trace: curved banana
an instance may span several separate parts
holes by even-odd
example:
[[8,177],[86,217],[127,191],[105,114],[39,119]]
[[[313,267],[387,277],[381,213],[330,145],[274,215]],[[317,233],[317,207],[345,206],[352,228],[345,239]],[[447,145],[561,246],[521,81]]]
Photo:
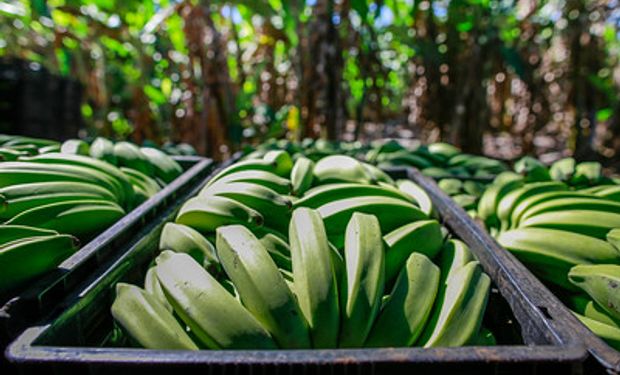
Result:
[[613,246],[620,252],[620,228],[615,228],[617,229],[613,229],[608,232],[606,238],[608,243],[609,243]]
[[332,251],[328,242],[324,224],[319,214],[314,210],[306,208],[298,208],[293,213],[289,229],[290,248],[295,292],[300,308],[309,325],[313,348],[336,348],[339,328],[338,282],[332,258]]
[[78,139],[69,139],[62,143],[60,150],[61,153],[66,154],[89,155],[89,151],[90,147],[87,143],[82,140]]
[[615,201],[616,202],[620,202],[620,186],[615,185],[617,186],[610,186],[606,188],[596,192],[593,194],[595,195],[602,198]]
[[53,230],[43,229],[34,227],[19,225],[10,225],[4,224],[0,226],[0,246],[3,246],[11,242],[31,237],[46,236],[55,235],[59,233]]
[[292,194],[296,196],[302,196],[312,185],[313,180],[314,176],[313,172],[315,164],[312,160],[304,157],[300,157],[300,158],[296,160],[291,172]]
[[571,267],[581,264],[604,263],[618,263],[620,259],[620,253],[607,242],[585,235],[553,229],[533,228],[520,228],[501,233],[497,240],[500,245],[513,253],[535,273],[545,280],[552,282],[570,290],[575,290],[574,286],[568,281],[567,276]]
[[263,216],[265,225],[280,231],[287,231],[292,204],[290,200],[286,199],[274,191],[264,186],[252,183],[236,182],[225,184],[217,184],[203,188],[199,194],[202,198],[209,199],[213,196],[225,197],[236,201],[258,212]]
[[149,197],[151,197],[158,193],[161,189],[160,185],[152,178],[137,170],[130,168],[124,167],[120,167],[120,169],[127,178],[127,179],[133,186],[138,188],[145,193]]
[[346,228],[344,252],[346,274],[345,283],[342,288],[345,295],[341,296],[342,306],[342,322],[339,341],[339,347],[361,347],[364,343],[379,310],[385,282],[385,256],[380,228],[378,220],[375,216],[356,212],[352,216]]
[[218,226],[233,224],[262,225],[263,221],[262,215],[256,211],[232,199],[216,196],[212,196],[207,198],[198,196],[190,199],[182,205],[175,221],[177,223],[186,225],[195,229],[201,232],[213,232]]
[[97,137],[91,144],[90,149],[90,156],[97,159],[102,160],[109,163],[113,165],[117,165],[117,161],[116,157],[114,153],[114,143],[106,138],[101,137]]
[[543,213],[573,210],[585,210],[597,212],[620,213],[620,203],[598,198],[590,198],[586,196],[562,198],[557,198],[545,201],[541,201],[537,204],[523,211],[522,215],[518,218],[513,218],[513,225],[518,226],[521,221],[527,221],[530,217],[534,217]]
[[525,156],[515,162],[514,167],[514,171],[524,176],[526,182],[535,182],[550,181],[551,177],[549,171],[545,165],[541,163],[538,159],[529,156]]
[[351,157],[343,155],[332,155],[321,159],[316,164],[314,168],[314,175],[317,182],[319,184],[338,182],[351,182],[365,184],[371,184],[371,179],[361,162]]
[[529,183],[520,188],[513,190],[504,196],[499,202],[497,208],[497,217],[502,223],[502,228],[507,229],[510,224],[510,218],[513,211],[518,204],[529,197],[547,192],[554,191],[568,190],[568,187],[563,183],[555,181],[550,181],[548,182],[539,182]]
[[602,172],[602,167],[600,163],[596,162],[581,162],[575,166],[575,171],[570,181],[571,185],[588,185],[595,184],[603,177]]
[[286,177],[290,175],[293,167],[293,162],[291,157],[289,153],[283,150],[273,150],[268,152],[263,156],[263,160],[269,162],[273,163],[275,166],[274,173],[280,176]]
[[282,239],[275,235],[268,233],[261,238],[260,241],[278,267],[287,271],[292,271],[292,264],[289,245]]
[[439,268],[425,255],[418,253],[412,253],[407,260],[405,266],[401,271],[387,300],[381,310],[369,334],[365,345],[371,347],[410,347],[419,337],[430,314],[438,291],[440,272]]
[[346,198],[334,201],[321,206],[316,210],[322,217],[330,239],[333,244],[339,249],[343,243],[344,229],[354,212],[358,212],[375,215],[379,220],[381,227],[382,233],[386,233],[413,221],[428,219],[428,216],[413,204],[397,198],[376,196],[359,196],[361,197]]
[[380,182],[386,184],[393,186],[395,185],[395,182],[389,175],[379,168],[371,164],[361,162],[367,173],[370,177],[372,182],[376,184]]
[[293,204],[294,207],[306,207],[315,209],[325,204],[341,199],[354,197],[371,196],[382,196],[400,199],[409,203],[413,200],[404,193],[390,186],[365,185],[354,183],[333,183],[319,186],[307,191],[305,195]]
[[620,319],[620,265],[608,264],[599,264],[597,265],[579,265],[572,267],[568,275],[569,281],[584,291],[601,307],[614,319]]
[[613,348],[620,351],[620,329],[598,321],[573,312],[576,317],[587,327],[595,334],[600,337],[608,344]]
[[399,190],[405,194],[412,199],[424,213],[430,217],[435,216],[434,207],[432,201],[426,192],[420,187],[412,181],[403,179],[396,181]]
[[388,284],[398,275],[412,253],[421,253],[433,259],[439,252],[443,243],[443,235],[441,231],[441,227],[436,220],[422,220],[402,226],[387,234],[383,238],[386,244],[387,248],[385,256],[385,279]]
[[43,236],[38,233],[36,237],[23,238],[0,245],[0,285],[0,294],[19,286],[25,282],[43,274],[53,269],[77,250],[78,242],[73,236],[61,234]]
[[574,158],[568,157],[559,160],[553,163],[549,169],[549,173],[552,179],[558,181],[569,182],[575,172],[575,165],[576,163]]
[[164,291],[174,310],[202,343],[212,349],[276,349],[276,344],[268,333],[261,325],[238,301],[189,255],[170,251],[164,251],[156,259],[156,271],[157,277]]
[[459,346],[464,345],[471,341],[478,333],[487,304],[490,287],[490,278],[482,270],[478,262],[473,261],[449,275],[445,283],[440,288],[437,304],[421,338],[419,339],[418,344],[425,347],[452,346]]
[[117,142],[114,146],[114,155],[117,160],[118,166],[128,167],[141,172],[150,177],[154,176],[154,168],[147,156],[143,154],[139,147],[129,142]]
[[133,285],[118,282],[116,286],[116,297],[111,307],[111,312],[114,318],[139,344],[148,349],[187,350],[199,350],[196,345],[169,311],[154,297],[142,289]]
[[155,148],[143,147],[139,149],[148,159],[153,166],[155,176],[167,184],[171,182],[183,173],[183,168],[172,158],[163,152]]
[[270,172],[262,170],[244,170],[232,173],[220,178],[213,184],[209,183],[208,186],[213,186],[226,183],[241,182],[251,183],[261,185],[271,189],[279,194],[285,195],[290,193],[292,188],[291,181],[287,179]]
[[221,179],[225,177],[234,173],[249,171],[262,171],[267,172],[278,175],[279,177],[284,177],[279,175],[275,172],[277,167],[276,162],[259,159],[251,159],[237,162],[225,168],[217,173],[206,185],[207,186],[212,185],[217,182]]
[[612,212],[597,211],[581,209],[573,209],[564,211],[545,212],[523,219],[520,223],[520,227],[545,228],[555,229],[582,234],[601,239],[605,239],[607,234],[611,229],[620,228],[620,211]]
[[471,262],[476,260],[467,245],[462,241],[455,239],[449,239],[444,245],[441,250],[440,262],[441,278],[441,285],[447,280],[448,276],[457,272],[457,271]]
[[235,286],[243,304],[254,316],[273,336],[280,347],[295,349],[296,348],[310,348],[310,340],[306,324],[293,295],[285,282],[276,265],[258,239],[246,228],[240,225],[231,225],[218,228],[216,232],[216,242],[217,254],[226,273]]
[[155,264],[148,269],[145,277],[144,284],[144,290],[161,303],[168,311],[172,313],[173,309],[167,299],[159,281],[157,278]]
[[204,236],[194,229],[188,226],[171,222],[165,224],[161,232],[159,246],[160,250],[170,250],[181,253],[187,253],[200,264],[207,269],[211,266],[220,264],[216,254],[215,247]]
[[537,210],[539,206],[550,204],[556,200],[568,198],[585,198],[589,197],[580,192],[570,190],[568,191],[560,190],[562,191],[555,191],[547,192],[531,196],[521,201],[514,209],[511,214],[510,222],[512,227],[518,227],[518,225],[524,216],[531,216],[528,212]]

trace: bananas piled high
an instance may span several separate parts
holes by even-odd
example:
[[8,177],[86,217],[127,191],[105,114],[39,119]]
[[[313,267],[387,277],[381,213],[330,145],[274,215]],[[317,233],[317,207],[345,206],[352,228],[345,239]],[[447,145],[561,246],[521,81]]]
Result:
[[0,294],[8,291],[57,266],[78,248],[78,240],[84,243],[108,228],[136,206],[158,192],[166,183],[171,181],[183,171],[173,159],[155,149],[141,148],[126,142],[113,143],[100,137],[91,146],[80,140],[70,140],[63,143],[24,137],[0,136],[0,156],[5,160],[0,163]]
[[613,347],[620,350],[620,185],[602,175],[600,164],[592,162],[576,163],[573,158],[562,159],[548,168],[535,159],[527,157],[515,163],[515,172],[505,172],[497,176],[494,182],[483,194],[478,205],[478,217],[483,220],[502,246],[512,252],[535,274],[548,284],[574,311],[580,320]]
[[344,155],[329,155],[315,162],[298,153],[294,161],[287,152],[272,150],[260,157],[243,160],[218,172],[200,192],[181,207],[175,221],[164,226],[160,239],[161,252],[146,274],[143,288],[119,282],[111,312],[116,321],[138,346],[155,349],[281,349],[359,347],[458,346],[480,342],[480,335],[488,336],[488,330],[480,330],[489,292],[490,280],[465,244],[455,239],[445,239],[445,230],[435,219],[432,204],[427,194],[411,181],[394,181],[378,168]]

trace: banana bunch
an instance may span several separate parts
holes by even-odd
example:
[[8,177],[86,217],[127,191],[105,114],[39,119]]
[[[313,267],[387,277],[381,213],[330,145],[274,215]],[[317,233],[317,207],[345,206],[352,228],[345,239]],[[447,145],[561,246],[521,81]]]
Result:
[[451,197],[457,204],[468,212],[470,216],[475,217],[477,216],[477,208],[479,200],[486,187],[488,184],[471,180],[467,180],[463,181],[456,178],[444,178],[438,180],[438,187]]
[[216,172],[197,196],[190,199],[181,207],[174,222],[165,225],[160,237],[161,253],[146,275],[143,288],[120,283],[111,312],[118,324],[140,346],[156,349],[287,349],[401,346],[457,346],[478,342],[480,335],[493,336],[481,328],[491,282],[465,244],[457,240],[445,240],[445,229],[438,223],[429,195],[412,181],[394,181],[380,169],[345,155],[327,155],[319,159],[299,155],[292,157],[285,150],[267,150]]
[[591,162],[577,163],[571,158],[559,160],[548,168],[535,159],[526,157],[515,163],[515,172],[505,172],[499,175],[481,196],[477,214],[496,237],[499,244],[514,254],[535,274],[555,290],[585,325],[615,348],[620,350],[620,307],[620,250],[618,240],[620,235],[620,202],[615,192],[620,190],[620,186],[612,184],[613,180],[602,176],[600,164]]

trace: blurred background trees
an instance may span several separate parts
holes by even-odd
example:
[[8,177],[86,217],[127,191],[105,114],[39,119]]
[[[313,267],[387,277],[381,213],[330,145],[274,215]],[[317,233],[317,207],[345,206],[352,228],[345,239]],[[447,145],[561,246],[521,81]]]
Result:
[[448,140],[467,151],[507,158],[533,153],[547,162],[566,155],[613,164],[620,160],[620,1],[616,0],[381,0],[270,0],[266,1],[166,0],[144,1],[128,0],[35,0],[0,2],[0,56],[35,60],[55,73],[79,79],[85,87],[82,109],[88,133],[130,139],[138,142],[172,140],[192,143],[203,154],[225,156],[245,143],[280,135],[298,139],[308,136],[348,140],[388,136],[417,137],[425,141]]

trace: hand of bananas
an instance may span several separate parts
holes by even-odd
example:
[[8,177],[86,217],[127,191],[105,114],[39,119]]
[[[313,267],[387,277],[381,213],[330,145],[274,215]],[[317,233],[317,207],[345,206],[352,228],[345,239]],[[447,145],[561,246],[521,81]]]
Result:
[[199,194],[181,207],[174,223],[165,224],[160,239],[161,253],[147,272],[143,288],[119,282],[111,312],[116,321],[136,344],[150,349],[277,349],[357,347],[456,346],[480,342],[479,335],[489,336],[488,331],[480,329],[489,293],[490,280],[465,244],[455,239],[444,241],[445,229],[434,219],[432,205],[426,193],[411,181],[395,182],[378,168],[344,155],[330,155],[314,162],[299,153],[294,159],[285,151],[272,150],[257,158],[244,160],[230,166],[213,176]]
[[24,137],[0,135],[0,174],[0,251],[0,293],[4,293],[57,266],[78,248],[78,238],[83,244],[109,227],[134,207],[158,192],[166,184],[182,173],[181,167],[171,158],[160,151],[152,148],[141,148],[126,142],[115,143],[103,138],[98,138],[90,145],[80,140],[69,140],[61,144],[53,141]]
[[600,164],[593,162],[575,163],[574,159],[568,158],[557,161],[549,169],[532,157],[526,157],[515,163],[515,172],[505,172],[499,175],[483,194],[478,205],[478,217],[483,220],[502,246],[512,252],[534,273],[553,288],[561,299],[565,301],[583,323],[613,347],[620,350],[620,186],[612,179],[603,177]]

